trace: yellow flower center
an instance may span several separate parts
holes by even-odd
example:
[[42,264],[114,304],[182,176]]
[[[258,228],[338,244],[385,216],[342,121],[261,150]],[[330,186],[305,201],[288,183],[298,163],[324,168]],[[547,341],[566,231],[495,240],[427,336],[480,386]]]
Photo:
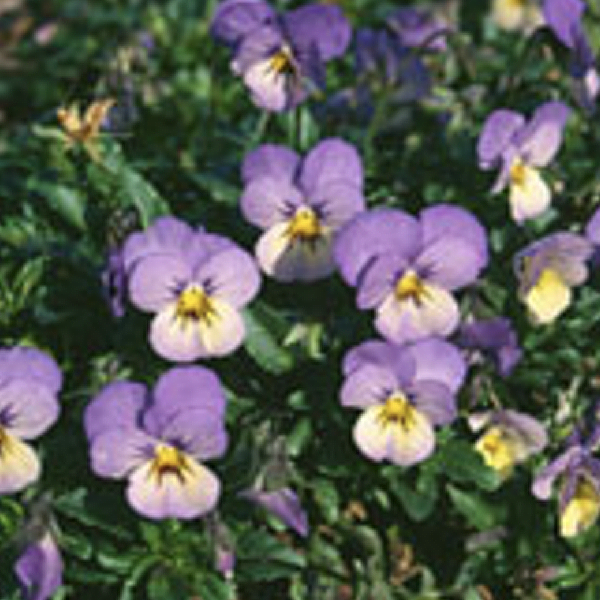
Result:
[[151,465],[150,476],[158,479],[159,484],[166,475],[175,475],[182,483],[185,479],[185,475],[190,469],[186,455],[176,448],[170,445],[160,444],[154,450],[155,455]]
[[11,436],[8,434],[4,428],[0,426],[0,459],[4,455],[9,455],[12,444]]
[[210,322],[216,313],[213,303],[210,297],[205,293],[203,289],[197,286],[190,286],[181,293],[178,299],[176,309],[176,316],[184,321],[191,320],[199,321],[204,320]]
[[427,295],[427,290],[424,283],[414,271],[409,270],[399,279],[396,285],[395,292],[397,299],[401,301],[411,299],[418,303],[422,301]]
[[310,207],[301,207],[296,212],[294,216],[289,223],[286,234],[292,241],[299,240],[303,242],[310,242],[314,241],[322,235],[323,229],[315,212]]
[[297,71],[291,49],[287,46],[284,46],[269,59],[269,64],[268,69],[277,76],[282,75],[292,75]]
[[511,165],[510,172],[510,180],[512,184],[521,187],[525,184],[527,176],[527,166],[519,160],[517,160]]
[[396,424],[406,431],[408,431],[415,425],[416,421],[415,410],[404,395],[400,393],[395,393],[387,399],[378,416],[378,420],[382,427],[386,427],[390,424]]
[[571,537],[577,535],[585,530],[595,523],[600,513],[600,496],[595,487],[584,478],[580,478],[577,484],[576,490],[574,495],[565,508],[560,518],[560,532],[563,537]]
[[512,440],[498,427],[493,427],[481,437],[475,445],[475,450],[480,454],[487,465],[498,472],[503,477],[507,477],[511,472],[516,462],[517,456],[514,439]]

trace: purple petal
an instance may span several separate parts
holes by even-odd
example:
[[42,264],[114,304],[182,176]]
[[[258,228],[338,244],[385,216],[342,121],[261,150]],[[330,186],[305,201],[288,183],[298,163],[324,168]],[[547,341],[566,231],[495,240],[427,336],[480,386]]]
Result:
[[247,184],[256,179],[265,178],[269,178],[278,181],[284,180],[291,183],[295,179],[300,163],[300,156],[295,152],[286,146],[274,144],[263,144],[245,156],[242,167],[242,179]]
[[348,407],[361,408],[365,409],[371,406],[383,403],[399,388],[398,380],[391,369],[379,365],[366,364],[355,370],[345,379],[340,392],[341,404]]
[[580,452],[580,447],[575,447],[569,449],[547,465],[537,474],[534,480],[532,488],[532,494],[541,500],[548,500],[552,494],[552,488],[555,481],[570,465]]
[[28,380],[16,379],[0,386],[0,431],[5,430],[22,439],[33,439],[41,435],[54,424],[58,417],[60,411],[60,407],[54,393],[45,385],[33,379]]
[[516,135],[515,142],[527,163],[540,167],[545,166],[554,158],[562,142],[563,131],[571,110],[563,102],[547,102],[536,109],[530,121]]
[[265,22],[275,18],[276,14],[269,4],[261,0],[224,0],[216,9],[211,25],[211,35],[229,45],[234,45],[251,31]]
[[430,382],[436,382],[445,386],[453,393],[457,392],[464,382],[467,370],[466,363],[460,351],[453,345],[443,340],[432,338],[419,341],[409,347],[410,353],[414,360],[415,368],[413,379],[416,384],[423,381]]
[[596,246],[600,246],[600,207],[594,213],[586,226],[585,233],[586,237]]
[[398,280],[409,266],[409,263],[404,256],[396,254],[394,251],[374,258],[358,282],[357,301],[357,305],[361,310],[365,310],[377,307],[382,303],[389,294],[393,293]]
[[243,493],[243,497],[260,506],[275,516],[285,524],[301,536],[305,537],[308,535],[309,529],[307,514],[303,509],[296,493],[289,488],[283,488],[273,491],[258,491],[250,490]]
[[319,186],[308,200],[308,204],[315,209],[320,216],[324,225],[336,229],[340,227],[355,215],[365,209],[365,201],[362,189],[342,181],[331,181]]
[[140,465],[144,463],[152,453],[156,440],[138,428],[132,427],[113,427],[100,431],[90,442],[90,455],[92,470],[99,476],[115,479],[121,479]]
[[283,22],[287,33],[295,46],[300,47],[316,46],[321,61],[328,61],[344,54],[351,40],[352,32],[350,25],[342,11],[338,6],[315,3],[290,11],[283,15]]
[[490,169],[498,167],[500,159],[514,139],[515,135],[525,124],[525,120],[522,115],[514,111],[504,109],[500,109],[493,112],[489,115],[484,124],[478,140],[477,151],[480,169]]
[[62,584],[63,562],[59,550],[50,533],[46,533],[39,540],[27,547],[14,566],[15,573],[23,589],[23,593],[26,600],[48,600]]
[[577,31],[581,29],[581,20],[586,7],[585,3],[580,0],[545,0],[543,7],[543,13],[547,24],[562,43],[570,49],[574,49],[575,45],[575,35]]
[[334,256],[342,277],[348,285],[356,286],[359,278],[363,272],[377,256],[390,252],[394,252],[409,259],[419,251],[421,242],[421,228],[415,218],[399,210],[382,208],[360,213],[350,220],[337,234],[334,246]]
[[56,394],[60,390],[62,383],[62,374],[54,359],[46,353],[35,348],[23,347],[0,349],[0,386],[6,381],[15,379],[34,380],[47,387],[50,392]]
[[86,408],[84,415],[84,425],[87,437],[91,441],[99,434],[113,428],[135,428],[139,422],[140,415],[147,401],[147,388],[142,384],[126,381],[119,381],[108,384],[100,391]]
[[329,138],[316,145],[307,155],[302,164],[299,181],[302,188],[311,197],[318,195],[322,187],[333,182],[337,183],[342,182],[362,190],[364,176],[361,159],[355,147],[341,139]]
[[257,295],[261,281],[259,272],[254,260],[248,253],[241,249],[234,247],[215,254],[204,263],[194,275],[195,280],[200,281],[203,287],[211,298],[215,298],[226,302],[234,308],[241,308],[250,302]]
[[496,418],[499,423],[503,424],[511,430],[515,431],[523,440],[529,453],[539,453],[545,448],[548,442],[548,436],[545,428],[539,421],[530,415],[509,409],[502,411],[498,411]]
[[412,381],[416,372],[415,359],[409,347],[405,346],[399,346],[393,343],[376,340],[369,340],[358,345],[346,353],[343,363],[343,373],[348,377],[358,369],[370,365],[382,367],[393,372],[402,389]]
[[447,46],[444,34],[448,32],[448,28],[445,24],[438,21],[435,16],[428,12],[410,7],[403,7],[396,10],[387,19],[387,24],[398,36],[403,46],[411,48],[423,48],[431,50],[441,51],[445,50]]
[[448,387],[438,381],[419,380],[410,388],[413,403],[416,409],[427,417],[431,424],[439,426],[448,425],[456,419],[457,413],[456,400]]
[[305,201],[303,194],[290,182],[269,177],[264,177],[253,180],[247,184],[240,200],[240,206],[245,219],[254,225],[266,229],[289,218]]
[[191,281],[192,271],[190,264],[182,257],[174,255],[157,255],[147,256],[137,261],[130,273],[129,282],[129,294],[132,303],[141,310],[149,312],[157,312],[176,298],[178,291]]

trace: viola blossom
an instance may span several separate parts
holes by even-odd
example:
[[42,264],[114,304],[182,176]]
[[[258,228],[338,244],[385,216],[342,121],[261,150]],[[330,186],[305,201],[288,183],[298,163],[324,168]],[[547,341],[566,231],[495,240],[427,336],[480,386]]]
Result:
[[513,370],[520,361],[522,356],[522,351],[518,343],[517,336],[509,319],[497,317],[489,319],[474,321],[463,324],[459,331],[457,342],[461,347],[475,351],[479,350],[490,357],[501,377],[508,377]]
[[500,28],[509,31],[521,31],[528,33],[532,31],[543,23],[540,0],[494,0],[492,7],[492,18],[495,24]]
[[151,519],[175,518],[192,519],[210,512],[217,504],[221,487],[218,477],[202,463],[208,460],[221,457],[227,448],[227,435],[223,425],[226,402],[221,384],[213,372],[203,367],[190,366],[171,369],[162,375],[151,392],[142,384],[128,381],[110,383],[93,399],[86,409],[84,417],[85,430],[89,441],[92,469],[99,476],[115,479],[128,479],[127,500],[134,510]]
[[449,343],[439,339],[431,338],[401,347],[393,343],[373,340],[365,342],[348,352],[344,360],[343,367],[345,378],[340,394],[342,406],[360,409],[362,413],[355,424],[353,435],[355,442],[362,454],[376,462],[387,460],[397,465],[410,466],[424,460],[431,455],[435,447],[435,427],[450,424],[456,417],[456,393],[463,383],[466,372],[466,364],[459,350]]
[[0,350],[0,495],[18,492],[37,480],[40,475],[41,467],[35,451],[26,441],[37,438],[53,425],[58,417],[60,409],[57,396],[62,384],[62,375],[55,361],[45,353],[33,348],[15,347]]
[[434,14],[425,10],[411,7],[402,7],[395,10],[386,20],[388,26],[398,38],[402,46],[406,48],[413,48],[440,52],[447,50],[446,36],[450,30],[446,23]]
[[541,324],[551,323],[569,307],[572,297],[571,288],[583,284],[587,278],[588,272],[586,261],[591,258],[593,251],[591,243],[583,236],[566,232],[560,232],[548,236],[528,246],[516,255],[514,263],[516,276],[519,280],[519,297],[527,307],[534,323]]
[[542,451],[548,443],[546,429],[533,417],[510,409],[483,412],[471,415],[467,421],[474,432],[485,431],[475,444],[475,450],[480,454],[487,465],[496,471],[502,479],[508,478],[512,473],[516,465],[525,462],[529,457]]
[[310,4],[282,14],[277,14],[270,5],[262,0],[226,0],[217,7],[211,26],[212,36],[231,47],[234,53],[232,64],[233,71],[242,77],[251,94],[254,104],[269,111],[280,112],[297,106],[312,92],[324,86],[325,63],[344,54],[351,40],[351,27],[339,7],[328,4]]
[[596,210],[588,222],[585,229],[585,236],[591,243],[593,247],[592,265],[597,267],[600,262],[600,209],[596,209]]
[[52,597],[62,584],[62,575],[64,567],[59,549],[51,533],[46,530],[39,539],[29,545],[18,559],[14,567],[15,573],[21,585],[25,600],[46,600]]
[[547,210],[551,202],[551,190],[540,175],[539,169],[548,165],[556,155],[561,145],[563,130],[571,110],[561,102],[547,102],[536,109],[531,119],[527,122],[521,114],[511,110],[503,109],[496,110],[487,118],[480,135],[477,148],[480,168],[485,170],[499,169],[499,175],[491,193],[501,193],[508,185],[511,216],[518,223],[537,217]]
[[354,215],[364,209],[362,161],[353,145],[334,138],[321,141],[303,159],[287,147],[269,144],[263,145],[248,154],[243,162],[242,175],[245,185],[241,200],[241,210],[247,220],[265,231],[257,243],[256,254],[259,265],[266,274],[280,281],[312,281],[330,275],[335,269],[332,253],[332,244],[337,229]]
[[334,248],[335,259],[342,277],[348,284],[358,288],[357,305],[361,310],[376,309],[375,328],[386,338],[397,343],[412,341],[433,335],[448,336],[456,329],[460,320],[460,311],[452,292],[475,282],[488,260],[487,240],[485,231],[476,218],[462,208],[441,204],[422,211],[417,219],[399,210],[383,208],[373,210],[357,215],[338,233]]
[[586,8],[586,3],[581,0],[545,0],[543,10],[545,22],[562,44],[569,50],[571,54],[569,72],[576,82],[575,96],[582,107],[590,113],[594,111],[597,97],[600,92],[600,76],[595,65],[595,57],[584,29],[582,21]]
[[245,327],[240,310],[257,295],[260,284],[260,274],[252,257],[227,238],[207,233],[201,229],[194,230],[184,222],[172,217],[158,218],[146,231],[131,234],[124,244],[123,259],[130,301],[139,309],[155,314],[150,330],[150,344],[157,354],[169,360],[182,362],[229,354],[241,344],[245,335]]
[[592,453],[598,441],[597,431],[584,444],[577,431],[569,440],[565,451],[551,462],[538,473],[533,483],[532,492],[538,499],[546,501],[551,498],[553,489],[558,480],[559,498],[559,528],[561,536],[567,538],[576,536],[588,529],[596,522],[600,513],[600,460],[593,457]]

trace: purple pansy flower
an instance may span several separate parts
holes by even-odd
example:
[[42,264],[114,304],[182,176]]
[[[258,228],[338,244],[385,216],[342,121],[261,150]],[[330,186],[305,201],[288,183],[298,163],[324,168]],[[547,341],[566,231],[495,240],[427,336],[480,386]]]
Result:
[[17,347],[0,350],[0,495],[20,491],[39,478],[41,467],[37,456],[33,448],[22,440],[29,440],[39,437],[57,420],[60,409],[57,396],[62,384],[62,375],[55,361],[45,353],[34,348]]
[[446,35],[449,31],[447,24],[443,22],[434,14],[425,10],[411,7],[402,7],[395,10],[387,19],[387,23],[390,28],[398,37],[402,45],[407,48],[414,48],[438,51],[447,50]]
[[598,430],[583,444],[578,431],[571,437],[565,451],[551,462],[539,472],[534,481],[532,491],[535,496],[542,500],[550,499],[555,482],[560,481],[559,492],[560,534],[564,537],[572,537],[577,535],[590,527],[595,523],[600,513],[600,460],[592,456],[592,452],[598,441]]
[[577,84],[576,95],[581,105],[587,110],[592,111],[600,89],[600,76],[595,65],[595,58],[583,27],[582,20],[586,7],[585,1],[577,0],[545,0],[543,8],[544,17],[548,26],[563,45],[571,51],[571,60],[570,71]]
[[543,324],[552,322],[570,305],[572,296],[571,288],[583,284],[587,278],[588,272],[586,261],[591,258],[593,250],[591,243],[583,236],[567,232],[557,232],[533,243],[517,254],[515,258],[515,272],[519,280],[519,297],[526,305],[534,322]]
[[15,564],[14,570],[23,590],[24,598],[28,600],[48,600],[62,584],[63,562],[60,552],[51,533],[46,531],[39,539],[28,546]]
[[364,209],[362,162],[354,146],[338,139],[327,139],[315,146],[303,159],[287,147],[269,144],[262,145],[245,157],[242,172],[245,187],[241,200],[241,210],[248,221],[265,230],[256,247],[257,258],[263,272],[281,281],[311,281],[330,275],[335,269],[331,248],[334,236],[339,227],[356,213]]
[[255,489],[245,491],[242,496],[257,505],[263,508],[272,514],[302,537],[307,537],[309,530],[308,517],[301,504],[298,496],[290,487],[285,487],[278,489],[269,491],[265,490]]
[[480,453],[486,464],[497,472],[503,478],[509,477],[516,465],[523,462],[533,455],[542,451],[547,444],[547,434],[545,428],[534,418],[526,414],[509,409],[504,409],[472,414],[468,421],[472,430],[476,432],[486,429],[475,445],[476,451]]
[[487,263],[488,257],[486,233],[475,217],[462,208],[448,205],[439,205],[424,209],[417,219],[399,210],[383,208],[373,210],[357,215],[338,234],[334,248],[334,255],[342,276],[347,283],[358,288],[357,303],[360,309],[376,309],[376,328],[387,339],[399,343],[418,339],[433,335],[447,336],[455,330],[460,320],[459,307],[451,292],[474,282]]
[[343,54],[351,40],[351,27],[338,6],[323,4],[310,4],[278,15],[267,2],[260,0],[226,0],[218,6],[212,22],[212,34],[219,40],[231,46],[234,52],[232,67],[243,79],[250,91],[255,104],[268,110],[277,112],[287,110],[301,103],[312,89],[324,86],[324,63]]
[[354,440],[362,454],[377,462],[387,460],[398,465],[409,466],[422,461],[431,455],[435,446],[435,436],[434,427],[451,423],[456,418],[456,406],[455,395],[462,384],[466,373],[466,364],[459,350],[447,342],[433,337],[408,345],[400,346],[393,343],[373,340],[363,343],[346,354],[343,366],[345,378],[340,394],[342,405],[363,410],[354,427]]
[[459,331],[457,343],[464,348],[475,350],[480,350],[491,356],[498,371],[502,377],[508,377],[522,357],[522,351],[518,343],[517,335],[513,328],[510,319],[497,317],[489,319],[475,321],[463,324]]
[[508,184],[511,216],[518,223],[539,216],[549,207],[551,200],[551,191],[540,175],[539,168],[547,166],[557,153],[561,144],[563,130],[570,112],[569,108],[561,102],[547,102],[536,109],[531,119],[527,122],[521,114],[511,110],[501,109],[494,111],[485,122],[478,141],[477,150],[480,168],[485,170],[499,169],[499,175],[491,193],[500,193]]
[[90,453],[93,472],[101,476],[116,479],[128,479],[127,498],[131,506],[142,515],[154,519],[169,518],[193,519],[211,511],[217,503],[220,492],[220,482],[214,473],[204,465],[204,461],[222,456],[227,448],[227,435],[223,425],[226,402],[223,390],[217,376],[206,368],[190,366],[171,369],[162,375],[151,393],[143,384],[127,381],[114,382],[108,385],[94,398],[85,411],[85,428],[90,444]]
[[494,21],[499,27],[508,31],[521,31],[530,32],[543,23],[540,0],[494,0],[492,7],[492,17]]
[[232,352],[243,342],[245,327],[240,311],[257,294],[260,284],[260,274],[252,257],[227,238],[193,229],[184,222],[171,217],[158,218],[147,230],[130,235],[125,244],[123,252],[124,267],[127,273],[129,297],[137,308],[155,314],[150,331],[150,344],[159,355],[172,361],[191,361],[201,358],[226,355]]

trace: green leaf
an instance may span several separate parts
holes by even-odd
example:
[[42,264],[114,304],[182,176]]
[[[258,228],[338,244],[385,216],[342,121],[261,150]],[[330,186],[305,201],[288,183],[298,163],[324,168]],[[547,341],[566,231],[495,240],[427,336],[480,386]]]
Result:
[[474,483],[483,490],[490,491],[496,490],[499,486],[501,482],[498,474],[484,463],[482,457],[473,448],[469,442],[462,440],[451,440],[438,452],[438,468],[444,472],[449,478],[458,483]]
[[466,520],[469,525],[479,530],[491,529],[497,524],[501,513],[505,512],[504,507],[497,507],[481,498],[479,494],[465,492],[449,483],[446,488],[451,501],[455,508]]
[[149,226],[156,218],[170,213],[170,209],[167,202],[163,199],[157,191],[140,173],[129,167],[123,167],[119,173],[119,179],[121,190],[121,195],[124,201],[123,205],[132,205],[136,207],[140,215],[141,221],[144,227]]
[[82,193],[75,189],[62,185],[49,184],[32,178],[28,183],[28,188],[44,197],[52,210],[64,219],[65,222],[81,231],[85,231],[87,228],[85,217],[86,203],[86,198]]

